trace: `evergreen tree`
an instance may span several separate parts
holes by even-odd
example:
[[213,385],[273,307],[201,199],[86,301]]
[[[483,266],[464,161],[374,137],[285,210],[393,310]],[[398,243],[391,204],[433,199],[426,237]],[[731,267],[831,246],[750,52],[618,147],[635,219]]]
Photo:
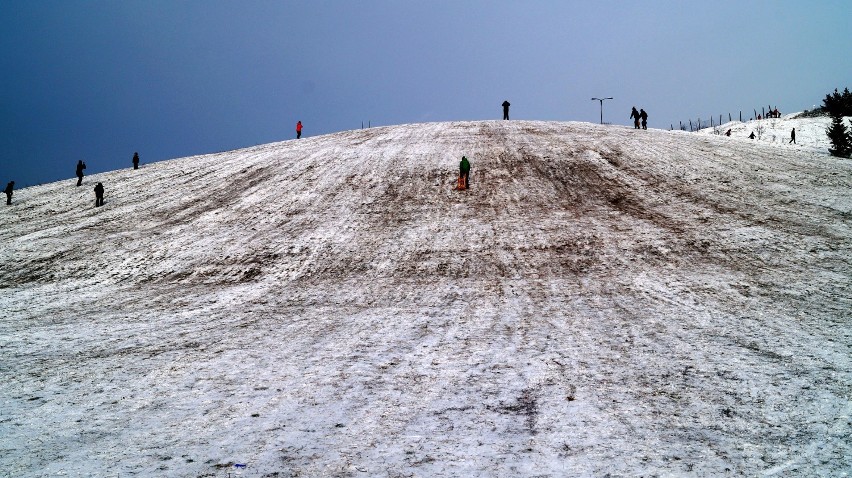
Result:
[[833,147],[828,150],[834,156],[848,158],[852,156],[852,133],[847,128],[841,115],[837,114],[832,114],[832,125],[827,129],[827,134]]
[[847,86],[841,94],[836,88],[833,94],[827,94],[823,102],[824,109],[832,116],[838,115],[843,116],[852,116],[852,95]]
[[852,95],[847,86],[844,90],[841,96],[843,105],[841,113],[844,116],[852,116]]

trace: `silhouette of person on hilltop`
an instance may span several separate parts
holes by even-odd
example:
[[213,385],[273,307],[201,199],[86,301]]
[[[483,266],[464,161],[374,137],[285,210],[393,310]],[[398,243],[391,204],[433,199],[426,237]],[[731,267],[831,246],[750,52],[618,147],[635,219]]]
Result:
[[79,160],[76,167],[76,175],[78,178],[77,186],[81,186],[84,175],[83,170],[87,169],[85,163],[81,160]]
[[644,109],[640,109],[640,113],[642,128],[643,130],[647,130],[647,121],[648,115],[645,111]]
[[134,170],[138,169],[139,162],[140,160],[139,159],[138,152],[135,152],[133,158],[132,157],[133,168]]
[[634,118],[634,129],[640,129],[640,114],[634,106],[631,113],[630,118]]
[[11,200],[14,188],[15,181],[10,181],[7,185],[4,191],[2,191],[6,194],[7,198],[7,205],[11,205]]
[[509,120],[509,110],[510,104],[507,100],[502,103],[503,111],[503,120]]
[[296,127],[297,140],[298,139],[300,139],[302,131],[302,125],[301,121],[298,121]]

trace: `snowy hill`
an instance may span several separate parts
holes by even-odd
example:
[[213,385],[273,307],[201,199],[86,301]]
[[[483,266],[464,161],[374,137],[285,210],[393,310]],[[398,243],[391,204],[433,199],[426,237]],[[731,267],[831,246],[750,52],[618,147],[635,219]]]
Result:
[[[747,139],[752,132],[756,135],[753,141],[772,144],[778,146],[790,146],[791,132],[795,127],[796,133],[796,144],[802,151],[827,153],[831,145],[826,133],[831,123],[831,118],[827,116],[809,118],[800,116],[800,112],[776,118],[768,118],[743,122],[735,121],[723,124],[714,128],[707,128],[699,131],[699,134],[723,135],[730,128],[732,139]],[[846,116],[844,120],[848,126],[852,118]]]
[[[420,124],[353,131],[183,159],[91,176],[77,189],[73,179],[16,191],[13,205],[0,210],[0,474],[11,476],[358,476],[847,476],[852,466],[852,327],[852,161],[832,158],[819,149],[697,134],[573,123],[511,121]],[[472,159],[472,189],[452,191],[462,154]],[[106,206],[94,209],[93,184],[105,184]]]

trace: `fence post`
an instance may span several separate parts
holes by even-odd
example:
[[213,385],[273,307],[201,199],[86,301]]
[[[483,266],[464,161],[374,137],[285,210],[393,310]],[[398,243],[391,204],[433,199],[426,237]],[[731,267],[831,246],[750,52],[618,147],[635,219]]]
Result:
[[689,120],[690,126],[690,132],[693,132],[693,126],[691,120],[691,119]]
[[739,114],[739,121],[742,122],[742,113],[740,109]]

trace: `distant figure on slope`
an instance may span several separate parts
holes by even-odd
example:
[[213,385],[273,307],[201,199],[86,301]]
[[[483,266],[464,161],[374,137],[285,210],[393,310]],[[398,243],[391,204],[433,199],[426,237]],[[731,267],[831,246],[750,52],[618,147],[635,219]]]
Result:
[[6,203],[7,205],[11,205],[11,200],[13,192],[15,182],[11,180],[7,185],[4,191],[7,197],[7,201]]
[[297,140],[298,139],[300,139],[302,131],[302,125],[301,121],[298,121],[296,127]]
[[645,111],[644,109],[640,109],[640,113],[642,128],[643,130],[647,130],[647,121],[648,115]]
[[640,114],[634,106],[631,113],[630,118],[634,119],[634,129],[640,129],[640,118],[641,120]]
[[753,140],[754,138],[755,140],[755,135],[753,131],[752,131],[750,135],[749,134],[748,138]]
[[791,132],[791,138],[788,144],[792,143],[793,144],[797,144],[796,142],[796,138],[795,129],[794,127]]
[[509,120],[509,111],[510,103],[506,100],[502,103],[503,111],[503,120]]
[[725,132],[725,136],[730,137],[731,135],[731,129],[729,129]]
[[81,186],[84,175],[83,170],[87,169],[85,163],[81,160],[79,160],[76,167],[76,175],[78,178],[77,186]]
[[460,169],[459,182],[458,189],[468,189],[470,184],[469,182],[470,164],[467,158],[463,156],[460,162]]
[[132,160],[133,165],[133,169],[136,170],[138,169],[139,161],[139,159],[138,152],[135,152],[133,157]]
[[103,185],[100,182],[94,187],[94,191],[96,196],[96,207],[98,207],[102,206],[104,202],[103,199],[104,193],[104,189]]

